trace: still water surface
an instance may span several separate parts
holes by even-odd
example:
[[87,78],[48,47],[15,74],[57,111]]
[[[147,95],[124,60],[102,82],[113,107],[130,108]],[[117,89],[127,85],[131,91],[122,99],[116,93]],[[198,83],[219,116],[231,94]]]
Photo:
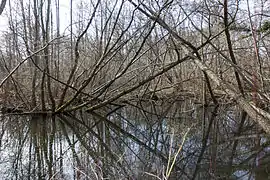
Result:
[[207,107],[196,105],[190,102],[172,102],[132,103],[114,112],[115,107],[107,107],[91,113],[79,112],[54,116],[27,116],[9,115],[1,116],[0,127],[0,179],[82,179],[191,179],[228,179],[259,180],[270,179],[270,156],[270,148],[269,137],[248,117],[237,107],[233,105],[223,105]]

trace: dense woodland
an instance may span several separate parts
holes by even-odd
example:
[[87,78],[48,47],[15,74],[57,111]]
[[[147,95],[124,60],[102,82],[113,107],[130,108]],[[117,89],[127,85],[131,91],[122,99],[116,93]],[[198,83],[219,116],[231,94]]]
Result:
[[[35,154],[28,159],[37,162],[28,164],[28,178],[34,177],[50,179],[59,178],[55,173],[63,162],[57,165],[53,163],[62,147],[58,151],[53,144],[58,142],[57,137],[65,136],[79,170],[76,179],[83,179],[87,170],[82,168],[84,163],[100,165],[93,172],[90,179],[108,177],[112,179],[143,178],[132,164],[132,159],[119,161],[124,145],[132,146],[129,141],[133,141],[145,150],[131,157],[142,159],[139,154],[154,154],[159,160],[153,160],[148,169],[142,168],[148,178],[159,179],[191,179],[218,178],[217,174],[204,170],[200,165],[210,163],[203,158],[208,143],[217,143],[217,134],[227,134],[226,138],[231,138],[232,146],[230,157],[227,162],[228,170],[223,177],[231,177],[234,168],[233,164],[240,144],[237,138],[249,130],[258,133],[257,138],[263,136],[266,140],[270,132],[270,113],[269,109],[270,93],[270,51],[269,47],[270,21],[270,2],[266,0],[115,0],[72,0],[64,2],[64,0],[19,0],[11,1],[1,0],[0,15],[7,20],[7,28],[0,32],[0,102],[2,114],[6,119],[10,115],[29,115],[27,122],[32,135],[29,139],[33,145],[27,148]],[[185,153],[182,147],[178,149],[179,144],[190,138],[185,132],[194,131],[200,136],[202,145],[193,166],[181,166],[181,161],[170,164],[173,154]],[[179,139],[170,144],[170,138],[163,141],[153,135],[164,127],[163,120],[169,117],[181,116],[186,113],[189,120],[175,123],[175,119],[165,124],[176,127],[173,132],[182,134]],[[234,129],[218,131],[215,118],[232,111],[236,112]],[[69,131],[73,132],[83,146],[83,151],[90,157],[82,160],[69,136]],[[137,132],[149,126],[153,132],[148,135],[154,139],[142,140],[146,135]],[[122,121],[121,118],[135,120],[144,124],[139,128]],[[11,120],[23,130],[15,139],[25,133],[23,119]],[[12,132],[13,126],[4,119],[2,127]],[[217,145],[210,150],[215,159],[219,151]],[[17,169],[24,169],[24,165],[17,162]],[[159,143],[166,145],[167,149],[159,148]],[[65,130],[61,135],[57,134],[57,129]],[[152,167],[153,163],[158,167],[165,165],[165,169]],[[129,138],[128,142],[122,142],[122,137]],[[68,13],[63,16],[64,4]],[[251,153],[250,158],[256,158],[256,153]],[[38,168],[37,172],[30,172],[32,168]],[[168,133],[172,133],[173,128],[168,128]],[[114,146],[112,141],[121,141]],[[193,152],[190,146],[186,152]],[[257,142],[253,147],[261,147]],[[192,160],[184,160],[188,165]],[[199,112],[205,115],[193,115]],[[176,147],[169,150],[174,143]],[[16,171],[18,179],[25,176],[19,176]],[[264,148],[269,145],[267,140]],[[85,137],[92,138],[90,142]],[[199,120],[192,122],[192,118]],[[96,150],[91,149],[98,145]],[[182,170],[189,167],[188,171]]]

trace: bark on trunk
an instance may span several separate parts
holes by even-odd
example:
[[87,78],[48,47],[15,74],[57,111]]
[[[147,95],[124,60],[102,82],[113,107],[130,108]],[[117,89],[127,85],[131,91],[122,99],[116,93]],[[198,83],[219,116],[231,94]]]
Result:
[[224,90],[230,97],[234,99],[239,106],[241,108],[257,123],[258,123],[263,130],[267,133],[270,134],[270,114],[262,109],[258,107],[253,103],[246,99],[239,93],[229,84],[223,81],[214,73],[202,62],[195,58],[194,59],[194,63],[203,71],[208,75],[210,79]]

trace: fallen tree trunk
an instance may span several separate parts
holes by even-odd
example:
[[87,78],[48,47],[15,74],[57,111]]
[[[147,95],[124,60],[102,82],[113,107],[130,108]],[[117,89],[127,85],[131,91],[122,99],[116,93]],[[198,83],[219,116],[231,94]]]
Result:
[[202,62],[195,57],[194,57],[193,61],[198,67],[208,75],[210,79],[226,92],[226,94],[235,100],[239,107],[243,109],[251,118],[253,120],[260,125],[260,126],[266,133],[270,134],[270,113],[269,113],[258,107],[252,102],[246,99],[239,93],[235,90],[233,86],[225,82],[221,79],[212,71]]
[[[225,82],[221,79],[214,73],[201,61],[194,54],[193,58],[193,62],[211,79],[226,92],[226,94],[235,100],[239,106],[241,108],[257,123],[258,123],[263,130],[267,133],[270,134],[270,114],[262,109],[253,104],[243,97],[243,94],[238,94],[234,87],[229,84]],[[191,52],[195,54],[198,54],[198,50],[202,48],[207,43],[211,42],[211,39],[209,39],[199,47],[196,47],[190,43],[190,42],[179,36],[180,35],[169,26],[154,12],[144,4],[143,3],[139,4],[144,7],[147,11],[138,6],[138,5],[131,0],[128,1],[135,6],[140,11],[145,15],[151,19],[156,22],[165,29],[177,40],[182,44],[183,44],[189,48],[190,48]],[[166,4],[168,5],[172,2],[170,0],[170,2]]]

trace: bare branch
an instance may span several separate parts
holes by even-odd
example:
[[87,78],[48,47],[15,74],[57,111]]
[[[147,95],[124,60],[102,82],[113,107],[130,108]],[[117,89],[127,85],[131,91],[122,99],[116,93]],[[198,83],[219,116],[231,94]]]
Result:
[[51,45],[53,41],[56,41],[54,40],[59,39],[63,37],[58,37],[56,38],[55,38],[50,41],[44,46],[38,50],[34,52],[30,55],[25,58],[18,64],[17,65],[17,66],[13,68],[7,76],[1,81],[0,86],[1,88],[5,82],[17,71],[19,67],[23,64],[29,59],[33,56],[37,54],[45,49],[50,45]]

